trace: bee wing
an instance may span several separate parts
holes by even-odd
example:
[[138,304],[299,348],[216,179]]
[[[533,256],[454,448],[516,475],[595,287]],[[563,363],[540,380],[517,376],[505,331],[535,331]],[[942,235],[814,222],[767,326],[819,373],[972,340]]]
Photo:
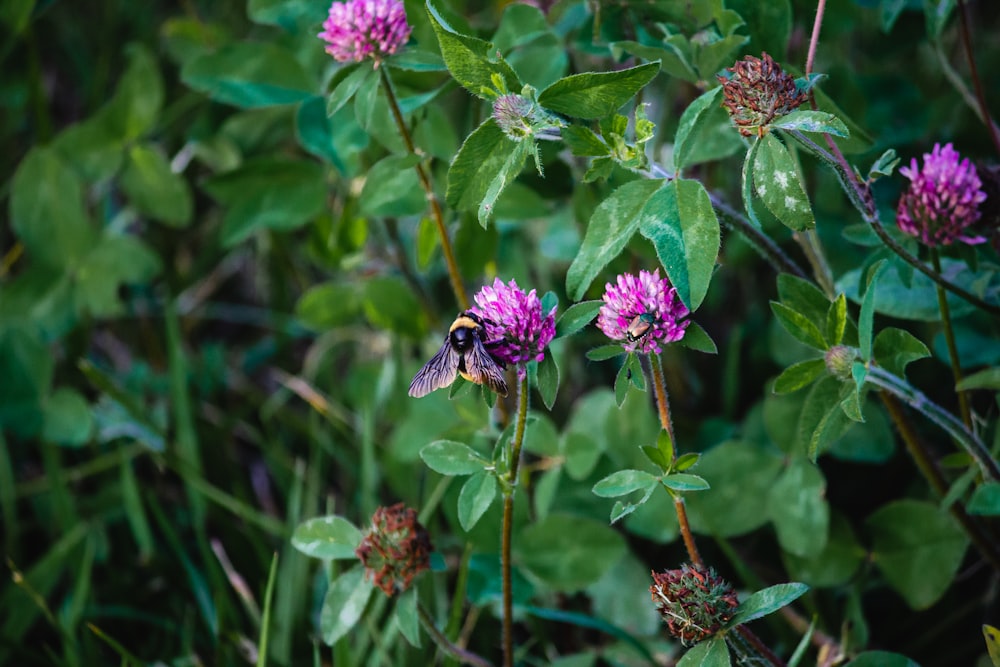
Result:
[[493,358],[486,349],[481,341],[477,338],[472,346],[465,354],[465,371],[473,381],[479,384],[484,384],[500,396],[505,397],[509,394],[502,367]]
[[447,387],[454,381],[457,374],[460,356],[454,349],[446,336],[444,345],[416,374],[410,384],[408,393],[412,397],[421,397],[437,389]]

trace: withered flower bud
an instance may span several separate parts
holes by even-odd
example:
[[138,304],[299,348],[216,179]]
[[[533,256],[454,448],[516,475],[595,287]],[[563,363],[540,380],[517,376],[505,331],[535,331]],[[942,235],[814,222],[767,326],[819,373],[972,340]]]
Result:
[[715,634],[732,618],[739,603],[735,589],[711,568],[706,569],[683,564],[680,569],[668,570],[661,573],[652,572],[654,584],[650,587],[651,597],[663,619],[667,623],[670,633],[688,647]]
[[726,70],[732,75],[716,77],[723,85],[724,105],[740,133],[745,136],[762,136],[767,133],[770,122],[794,110],[806,100],[806,94],[798,89],[792,76],[782,71],[781,67],[765,51],[760,59],[749,55]]
[[416,576],[429,568],[429,556],[432,548],[428,532],[417,520],[417,510],[405,507],[402,502],[389,507],[379,507],[372,517],[371,529],[354,552],[365,567],[366,575],[388,596],[407,590]]

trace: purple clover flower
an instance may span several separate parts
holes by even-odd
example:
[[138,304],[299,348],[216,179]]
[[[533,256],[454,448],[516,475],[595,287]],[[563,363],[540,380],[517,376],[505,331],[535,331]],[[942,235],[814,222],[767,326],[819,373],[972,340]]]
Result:
[[473,297],[476,304],[472,311],[483,318],[488,342],[497,342],[496,346],[491,346],[490,352],[505,363],[517,365],[519,379],[523,380],[525,376],[525,364],[530,361],[543,361],[545,349],[555,336],[555,307],[545,315],[542,305],[534,289],[526,293],[512,280],[506,284],[497,277],[492,286],[486,285]]
[[[651,273],[641,270],[638,276],[626,273],[618,276],[616,285],[607,282],[603,297],[604,305],[600,308],[597,325],[610,339],[623,342],[624,349],[630,352],[637,351],[646,354],[661,352],[661,345],[681,340],[690,321],[678,322],[690,313],[667,278],[659,278],[658,269]],[[644,318],[641,336],[630,336],[629,330],[637,318]]]
[[318,36],[327,43],[325,50],[339,62],[360,62],[370,57],[378,64],[384,57],[394,54],[406,43],[412,30],[407,21],[403,3],[399,0],[348,0],[344,2],[335,2],[330,6],[328,18],[323,22],[323,31]]
[[943,147],[936,143],[931,153],[925,153],[922,170],[918,170],[916,158],[912,159],[910,166],[900,168],[900,173],[911,180],[909,188],[900,198],[897,211],[897,224],[904,233],[918,237],[927,246],[949,245],[958,240],[972,245],[984,242],[985,237],[965,235],[965,230],[978,221],[980,217],[979,206],[987,197],[974,167],[968,158],[962,159],[949,142]]

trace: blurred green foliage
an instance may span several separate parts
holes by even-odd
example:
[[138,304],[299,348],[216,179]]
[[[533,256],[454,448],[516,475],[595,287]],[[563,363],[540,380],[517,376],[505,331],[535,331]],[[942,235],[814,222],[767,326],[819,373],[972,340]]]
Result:
[[[502,429],[474,386],[410,400],[404,387],[435,349],[458,310],[420,183],[371,65],[336,67],[316,37],[329,4],[315,0],[157,2],[1,0],[0,13],[0,490],[6,575],[0,589],[0,664],[80,666],[106,664],[431,664],[436,648],[416,627],[415,595],[389,601],[363,581],[350,549],[375,507],[401,501],[419,509],[439,555],[416,589],[445,632],[495,660],[498,642],[500,502],[482,466],[494,461]],[[791,231],[814,227],[842,300],[830,300],[810,281],[780,277],[741,236],[719,226],[709,195],[741,209],[741,140],[718,105],[715,74],[744,55],[766,52],[800,75],[816,7],[807,2],[543,2],[549,11],[500,2],[420,3],[407,0],[411,47],[387,63],[407,125],[442,201],[462,276],[471,292],[496,274],[558,300],[560,316],[577,301],[595,300],[617,272],[664,265],[706,334],[694,350],[671,346],[663,356],[679,451],[703,455],[672,482],[688,491],[698,475],[712,488],[687,493],[691,524],[707,560],[746,593],[791,580],[810,585],[798,614],[850,650],[854,665],[913,664],[869,647],[905,654],[927,667],[972,663],[986,652],[980,624],[998,622],[992,570],[913,467],[876,396],[826,376],[817,360],[830,344],[858,345],[950,410],[956,405],[933,283],[893,261],[866,297],[867,267],[889,255],[860,221],[833,173],[795,144],[768,137],[751,171],[758,188],[775,168],[794,171],[809,212],[763,197],[750,211],[795,263],[808,264]],[[536,385],[525,445],[527,477],[515,502],[515,604],[524,664],[636,665],[679,656],[649,601],[649,572],[685,561],[672,504],[662,488],[608,522],[613,502],[591,492],[599,481],[623,469],[652,472],[659,423],[638,362],[587,358],[606,338],[567,316],[547,364],[531,369]],[[830,0],[817,55],[819,108],[840,118],[850,134],[837,142],[860,170],[892,147],[905,162],[945,140],[980,164],[998,159],[977,116],[953,2]],[[575,121],[562,137],[581,160],[556,142],[538,142],[543,175],[493,123],[480,85],[493,79],[542,90],[538,103]],[[971,372],[1000,363],[996,319],[949,295],[960,355]],[[988,103],[998,116],[1000,4],[968,1],[974,54]],[[636,98],[656,128],[629,157],[684,168],[684,178],[663,189],[610,159],[633,134]],[[984,519],[994,542],[997,495],[960,454],[943,473],[955,497]],[[943,274],[975,294],[996,296],[998,256],[986,246],[944,258]],[[972,395],[982,437],[997,450],[995,377]],[[803,633],[774,615],[754,629],[786,656]],[[435,466],[428,444],[459,442],[470,469]],[[883,178],[874,188],[878,208],[889,222],[903,179]],[[940,457],[955,451],[940,428],[915,416],[914,427]],[[631,503],[651,486],[615,488]],[[682,230],[657,224],[673,216],[685,220]]]

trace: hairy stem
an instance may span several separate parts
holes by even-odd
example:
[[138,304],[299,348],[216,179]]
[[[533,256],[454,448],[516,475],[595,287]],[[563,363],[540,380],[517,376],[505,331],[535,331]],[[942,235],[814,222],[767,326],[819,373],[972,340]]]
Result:
[[763,258],[769,262],[776,271],[789,273],[803,279],[808,279],[808,274],[786,254],[775,241],[748,221],[745,217],[716,194],[710,192],[710,200],[713,207],[728,227],[740,233],[743,237]]
[[[911,423],[906,419],[898,399],[887,391],[880,391],[879,394],[910,455],[918,469],[939,498],[945,497],[948,490],[948,484],[938,467],[936,466],[926,445],[915,431]],[[988,538],[980,525],[969,516],[958,502],[950,503],[949,510],[965,531],[985,559],[990,562],[994,569],[1000,571],[1000,547]]]
[[[676,445],[669,407],[669,403],[664,376],[659,355],[650,355],[649,360],[650,371],[661,427],[668,434],[676,456]],[[684,498],[671,492],[681,534],[691,563],[700,568],[705,567],[695,542],[688,520]]]
[[810,38],[805,69],[805,74],[808,76],[813,70],[815,59],[815,55],[825,11],[825,0],[818,0],[817,5],[816,14]]
[[528,409],[528,392],[527,377],[518,380],[518,412],[511,452],[510,467],[507,477],[506,484],[502,485],[504,492],[501,563],[502,567],[503,633],[503,650],[505,667],[513,667],[514,659],[513,625],[512,620],[512,586],[511,555],[514,494],[517,486],[519,464],[523,442]]
[[[950,314],[950,310],[945,292],[941,285],[936,285],[937,298],[952,371],[956,386],[962,380],[962,372]],[[967,429],[971,430],[972,426],[970,407],[967,393],[963,391],[957,391],[958,400],[962,419]],[[931,247],[930,252],[933,266],[935,271],[940,274],[941,270],[939,253],[937,247]]]
[[462,663],[479,667],[493,667],[492,663],[483,658],[452,643],[447,638],[436,626],[429,613],[419,601],[417,607],[420,620],[433,641],[446,653]]
[[956,442],[976,461],[986,478],[995,481],[1000,481],[1000,468],[978,436],[956,417],[946,410],[929,399],[905,380],[878,366],[868,364],[865,379],[866,381],[898,398],[923,414],[949,433]]
[[[421,161],[414,166],[431,208],[432,217],[436,224],[441,242],[442,249],[452,288],[458,304],[463,311],[468,309],[469,303],[443,218],[443,213],[426,169]],[[415,147],[408,128],[405,123],[389,77],[385,67],[380,67],[379,70],[383,87],[398,130],[409,153],[415,153]]]

